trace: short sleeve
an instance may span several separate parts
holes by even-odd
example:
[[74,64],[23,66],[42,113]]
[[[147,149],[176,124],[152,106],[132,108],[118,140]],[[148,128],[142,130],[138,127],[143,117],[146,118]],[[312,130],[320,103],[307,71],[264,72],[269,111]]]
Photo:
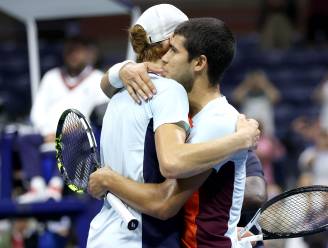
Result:
[[149,102],[153,118],[153,129],[154,131],[163,124],[167,124],[172,123],[177,124],[184,128],[188,134],[190,128],[188,119],[189,107],[188,97],[186,92],[183,86],[172,80],[164,79],[168,82],[164,82],[165,86],[164,89],[159,89],[162,87],[157,87],[158,91],[151,101]]
[[248,157],[246,161],[246,177],[253,176],[263,177],[264,175],[261,163],[259,159],[253,150],[248,152]]

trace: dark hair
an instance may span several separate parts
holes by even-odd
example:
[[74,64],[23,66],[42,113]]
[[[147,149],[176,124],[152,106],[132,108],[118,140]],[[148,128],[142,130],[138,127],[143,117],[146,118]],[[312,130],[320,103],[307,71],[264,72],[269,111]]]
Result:
[[184,46],[188,52],[189,56],[189,61],[201,55],[205,55],[207,57],[208,65],[208,76],[211,85],[216,86],[220,81],[224,73],[231,63],[233,59],[235,51],[235,38],[230,30],[223,21],[215,18],[194,18],[179,25],[175,30],[174,34],[183,36],[186,40]]

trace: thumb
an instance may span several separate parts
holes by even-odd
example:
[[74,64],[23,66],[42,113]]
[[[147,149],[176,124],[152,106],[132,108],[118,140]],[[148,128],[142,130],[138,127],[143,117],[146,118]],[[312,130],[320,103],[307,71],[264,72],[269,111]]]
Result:
[[239,114],[238,119],[238,121],[245,121],[246,120],[246,116],[243,114]]

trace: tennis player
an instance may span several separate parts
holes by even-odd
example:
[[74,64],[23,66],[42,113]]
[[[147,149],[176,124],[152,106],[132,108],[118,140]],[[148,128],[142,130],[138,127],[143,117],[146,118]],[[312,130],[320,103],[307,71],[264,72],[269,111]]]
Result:
[[[176,122],[164,122],[160,125],[156,127],[156,125],[150,130],[152,134],[155,129],[155,135],[156,147],[158,154],[159,163],[162,174],[169,177],[186,177],[194,175],[204,171],[214,165],[208,166],[216,160],[216,164],[218,162],[217,158],[213,160],[213,156],[218,156],[219,149],[213,153],[208,151],[213,150],[214,152],[213,143],[207,143],[196,145],[175,145],[173,141],[173,146],[171,146],[172,142],[177,134],[180,133],[179,137],[184,137],[181,139],[179,139],[181,143],[184,142],[185,134],[184,130],[180,127],[185,126],[186,122],[185,120],[182,126],[180,123],[183,121]],[[178,215],[166,222],[156,220],[148,216],[144,215],[142,217],[142,235],[140,235],[140,240],[135,239],[135,244],[139,247],[158,247],[179,246],[178,231],[179,223],[174,221],[178,218]],[[212,107],[209,109],[216,109],[218,104],[220,110],[226,110],[225,120],[228,123],[232,123],[231,127],[226,127],[226,124],[222,123],[218,125],[209,126],[209,130],[213,128],[215,129],[211,131],[216,131],[215,127],[219,127],[220,132],[216,135],[208,136],[205,131],[203,133],[199,131],[199,136],[192,132],[190,137],[193,137],[196,143],[197,139],[194,138],[198,136],[198,142],[207,140],[212,138],[223,136],[227,136],[219,141],[222,141],[230,137],[236,134],[231,134],[234,132],[235,128],[236,122],[238,115],[237,111],[232,108],[226,101],[224,97],[220,95],[216,88],[216,84],[214,84],[208,89],[212,90],[209,92],[203,91],[199,91],[199,93],[204,93],[206,94],[204,99],[201,99],[200,103],[199,108],[192,109],[193,114],[199,113],[200,114],[203,107],[213,100]],[[133,121],[135,121],[136,115],[139,119],[140,115],[135,111],[138,109],[133,109],[132,106],[139,107],[139,109],[145,106],[148,108],[148,116],[153,114],[152,119],[154,119],[154,123],[157,123],[155,119],[157,118],[156,114],[162,114],[163,110],[165,111],[164,107],[158,108],[153,108],[161,105],[152,105],[159,100],[161,95],[165,95],[160,92],[168,92],[168,85],[170,85],[170,81],[167,81],[164,90],[160,84],[160,88],[156,85],[158,92],[156,96],[152,100],[147,103],[143,103],[141,106],[133,105],[132,98],[130,100],[129,108],[125,107],[124,112],[124,116],[121,114],[123,109],[121,108],[117,109],[111,113],[113,115],[107,115],[108,112],[110,112],[111,104],[110,104],[104,120],[104,128],[106,122],[106,127],[110,134],[110,129],[115,130],[115,134],[112,131],[111,135],[116,135],[121,130],[112,128],[115,126],[111,126],[107,124],[112,120],[114,114],[117,119],[119,115],[121,119],[118,125],[120,125],[124,130],[125,125],[129,125],[129,128],[131,128],[131,123],[134,127]],[[173,66],[179,73],[183,74],[184,69],[189,69],[186,74],[178,76],[178,78],[181,78],[181,82],[184,82],[184,86],[192,92],[194,87],[192,83],[197,81],[202,82],[201,78],[205,77],[206,80],[202,83],[200,85],[208,83],[207,68],[208,68],[207,63],[207,58],[205,55],[199,56],[201,55],[196,55],[196,57],[191,59],[191,62],[187,60],[183,63],[179,63]],[[144,147],[144,153],[143,157],[145,161],[143,161],[144,168],[143,169],[143,179],[142,177],[140,181],[140,176],[141,173],[137,170],[131,170],[133,168],[132,164],[127,170],[126,166],[125,168],[120,167],[118,168],[113,167],[114,169],[122,174],[126,174],[130,170],[133,172],[127,176],[133,179],[137,176],[135,180],[139,181],[149,182],[153,182],[157,183],[163,180],[158,171],[154,170],[154,160],[151,166],[148,165],[149,160],[156,159],[156,153],[154,154],[148,155],[147,137],[154,135],[148,133],[145,129],[142,137],[146,137],[145,144],[141,147],[136,146],[138,140],[135,138],[133,142],[129,142],[133,145],[135,153],[139,150],[142,150]],[[112,244],[112,239],[118,239],[120,243],[116,244],[115,247],[120,247],[116,245],[122,244],[125,245],[124,241],[129,240],[128,244],[133,243],[132,239],[133,235],[126,234],[123,239],[118,236],[116,232],[114,236],[110,235],[116,228],[110,223],[106,219],[106,214],[101,214],[107,210],[103,208],[103,210],[95,219],[91,224],[90,228],[89,243],[90,246],[92,242],[96,242],[95,239],[102,236],[98,234],[105,228],[107,236],[105,234],[104,240],[108,240],[107,244]],[[106,189],[108,191],[106,183],[107,179],[106,178],[110,170],[106,169],[108,170],[104,170],[94,173],[90,181],[90,190],[94,195],[99,197]],[[232,39],[228,45],[222,45],[220,52],[230,50],[231,53],[228,52],[227,59],[219,69],[219,73],[218,75],[214,73],[214,78],[210,79],[216,81],[217,81],[226,68],[230,63],[232,59],[233,55],[234,47],[234,41],[230,31],[227,33],[230,34]],[[192,183],[186,183],[186,186],[190,187],[191,184],[194,187],[191,189],[187,188],[180,194],[184,195],[185,199],[190,195],[192,191],[196,189],[207,177],[212,171],[209,171],[197,176],[197,180],[188,179],[184,181]],[[227,168],[231,167],[233,172],[228,169],[228,173],[229,171],[232,176],[233,180],[232,181],[232,185],[234,185],[234,175],[238,173],[234,173],[237,162],[244,164],[246,156],[244,151],[244,153],[240,154],[232,159],[231,165],[226,167]],[[177,101],[181,98],[173,97],[175,98],[170,98],[171,95],[176,96],[173,92],[166,95],[165,101],[168,102],[168,105],[173,104],[171,111],[175,109],[180,109],[179,104]],[[127,96],[127,92],[121,92],[114,97],[111,102],[112,104],[115,99],[119,99],[120,97]],[[187,74],[195,71],[196,69],[197,79],[194,81],[192,81],[192,76]],[[114,153],[108,157],[107,161],[110,161],[110,164],[116,165],[112,161],[115,159],[111,159],[118,153]],[[207,149],[205,149],[200,153],[195,152],[196,147],[206,147],[207,145]],[[233,195],[238,197],[234,199],[230,199],[230,203],[231,202],[236,200],[238,203],[238,198],[242,200],[237,194]],[[168,54],[174,55],[175,51],[172,47]],[[153,80],[158,81],[159,77],[153,76]],[[131,110],[132,111],[130,114],[133,117],[127,118],[130,113],[126,112]],[[128,123],[122,122],[124,118],[128,120]],[[138,160],[134,160],[134,166],[135,168],[135,164],[138,164]],[[183,48],[183,44],[177,43],[181,46],[178,49]],[[230,238],[228,237],[225,239],[229,242],[231,242]],[[187,147],[190,149],[183,150],[182,147]],[[233,231],[235,238],[237,237],[236,233],[237,232]],[[222,122],[222,119],[218,119],[218,123]],[[110,154],[110,147],[106,149]],[[185,200],[178,206],[179,209]],[[111,136],[110,139],[114,140],[114,136]],[[241,179],[240,183],[242,183],[245,178]],[[121,236],[123,233],[122,226],[121,228]],[[222,37],[223,40],[230,37]],[[125,101],[129,103],[127,99],[130,99],[126,97]],[[149,124],[149,116],[146,124]],[[172,161],[175,163],[169,163],[166,161]],[[236,166],[241,168],[246,169],[242,166]],[[120,146],[122,140],[118,141]],[[227,147],[232,144],[228,142]],[[253,121],[254,127],[257,125]],[[102,146],[102,152],[104,150],[104,146]],[[188,153],[189,151],[189,156],[184,156]],[[222,187],[222,192],[224,192],[224,187]],[[136,126],[136,130],[138,130],[137,128],[141,126]],[[114,143],[112,143],[112,147],[114,148]],[[213,174],[214,178],[217,173],[216,173]],[[107,156],[103,153],[104,158]],[[218,164],[217,169],[221,166]],[[153,172],[149,173],[150,170],[153,170]],[[244,187],[240,184],[241,189]],[[231,186],[230,190],[235,187]],[[203,90],[209,86],[208,84]],[[233,145],[233,149],[237,149]],[[201,164],[205,162],[205,166]],[[126,149],[126,146],[121,146]],[[224,170],[221,167],[220,171]],[[186,55],[188,53],[184,50]],[[176,123],[174,124],[167,124],[169,123]],[[223,173],[222,175],[224,178],[225,176]],[[100,190],[96,188],[99,186]],[[238,216],[238,209],[236,212]],[[198,106],[197,105],[190,105],[192,106]],[[188,78],[184,78],[185,75]],[[171,106],[167,106],[168,109]],[[194,127],[193,130],[197,130]],[[127,146],[129,146],[129,143],[127,143]],[[237,150],[241,150],[238,147]],[[134,159],[137,157],[134,155]],[[164,167],[170,167],[168,169]],[[105,225],[107,227],[101,227]],[[112,238],[106,238],[110,236]],[[160,28],[156,30],[161,30]],[[149,111],[149,107],[150,109],[152,111]],[[168,157],[165,157],[165,153],[166,155]],[[145,166],[147,168],[145,171]],[[93,181],[95,183],[93,186]],[[241,201],[239,205],[241,206]],[[129,231],[124,231],[127,233]],[[225,30],[225,26],[224,28],[223,30]],[[179,66],[181,67],[179,70]],[[105,130],[102,132],[105,132],[106,128]],[[173,135],[169,133],[175,134]],[[230,140],[230,142],[232,141],[234,140]],[[241,175],[243,173],[239,173]],[[238,188],[238,184],[236,187]],[[97,231],[97,227],[99,227]],[[221,237],[225,237],[224,235]],[[203,85],[200,89],[204,86]],[[155,177],[160,176],[157,178]],[[222,26],[221,29],[222,32]],[[169,65],[169,63],[166,64]],[[117,142],[116,145],[117,148]],[[195,164],[192,163],[195,162]],[[122,100],[121,103],[122,105]],[[206,113],[205,116],[206,118]],[[198,120],[197,123],[198,125]],[[207,132],[210,133],[212,132]],[[120,163],[115,163],[118,164]],[[176,172],[175,170],[176,167]]]

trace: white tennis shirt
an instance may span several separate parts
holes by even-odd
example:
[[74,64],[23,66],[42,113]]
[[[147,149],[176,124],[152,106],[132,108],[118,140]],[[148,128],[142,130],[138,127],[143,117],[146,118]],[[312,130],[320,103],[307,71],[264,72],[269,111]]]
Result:
[[[109,104],[104,117],[101,136],[101,159],[103,164],[108,165],[115,171],[124,176],[139,182],[145,182],[158,183],[165,180],[160,173],[156,153],[154,138],[154,132],[161,125],[167,123],[179,123],[189,130],[188,117],[189,107],[187,94],[184,88],[174,80],[163,78],[153,74],[149,74],[157,90],[157,94],[150,100],[139,105],[135,103],[126,90],[121,91],[112,98]],[[180,234],[178,225],[182,224],[182,220],[177,216],[166,221],[162,221],[140,213],[131,208],[128,209],[140,220],[139,227],[134,231],[129,231],[120,217],[110,205],[105,203],[101,211],[95,216],[90,225],[88,240],[88,248],[102,247],[111,248],[146,248],[163,247],[178,248],[180,243]]]
[[69,108],[74,108],[79,110],[88,118],[96,105],[108,102],[109,100],[105,94],[101,90],[99,86],[103,73],[88,66],[84,71],[88,74],[73,88],[68,87],[63,78],[60,68],[55,68],[48,71],[43,77],[31,111],[31,121],[41,134],[44,135],[55,133],[59,118],[63,111]]

